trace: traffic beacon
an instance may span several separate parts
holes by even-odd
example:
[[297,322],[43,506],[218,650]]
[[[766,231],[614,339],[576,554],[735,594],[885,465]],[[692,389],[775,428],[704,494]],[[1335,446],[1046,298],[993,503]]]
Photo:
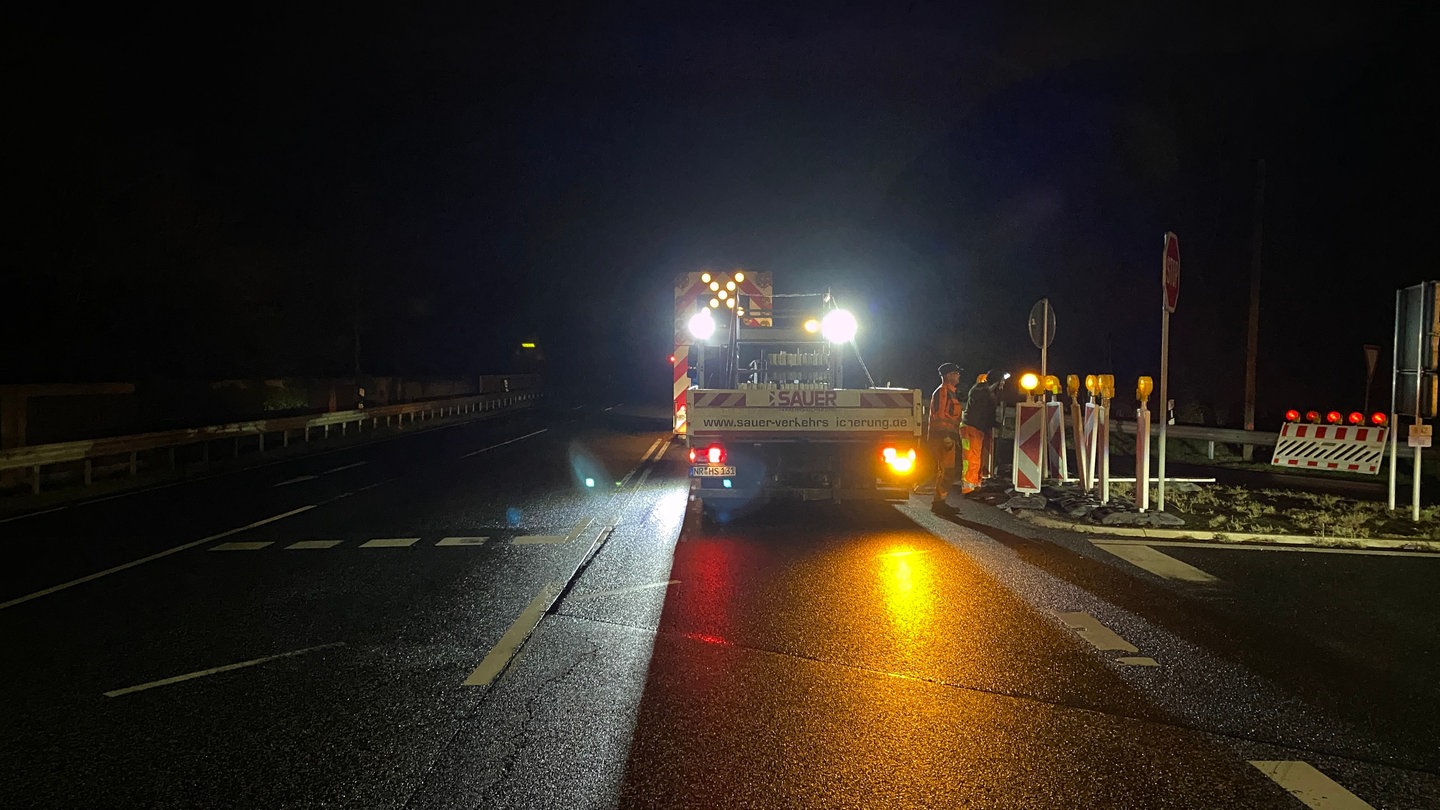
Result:
[[1136,415],[1136,458],[1135,462],[1136,478],[1136,503],[1140,513],[1149,509],[1149,461],[1150,415],[1148,408],[1148,399],[1153,390],[1153,380],[1147,376],[1140,376],[1137,381],[1136,394],[1138,405]]
[[1042,382],[1040,376],[1032,372],[1025,372],[1019,379],[1019,385],[1025,393],[1025,401],[1016,404],[1016,419],[1012,471],[1012,485],[1016,492],[1027,494],[1039,493],[1045,476],[1046,436],[1044,424],[1045,402],[1036,400],[1035,392]]

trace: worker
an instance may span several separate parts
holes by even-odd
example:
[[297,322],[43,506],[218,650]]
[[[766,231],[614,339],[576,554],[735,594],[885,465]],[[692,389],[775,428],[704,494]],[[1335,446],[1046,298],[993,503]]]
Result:
[[999,388],[1009,376],[992,369],[977,376],[976,383],[969,389],[960,431],[963,458],[961,494],[970,494],[977,490],[989,472],[993,459],[994,430],[996,426],[997,394]]
[[959,431],[964,410],[957,390],[962,371],[958,365],[947,362],[940,365],[937,370],[942,382],[933,392],[930,403],[928,430],[929,442],[935,465],[935,484],[931,510],[937,514],[948,515],[954,514],[955,510],[946,500],[955,471],[957,452],[960,445]]

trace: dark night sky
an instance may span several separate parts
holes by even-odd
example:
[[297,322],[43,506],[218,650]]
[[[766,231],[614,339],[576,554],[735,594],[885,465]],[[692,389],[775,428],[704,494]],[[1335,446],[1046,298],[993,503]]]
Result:
[[861,317],[860,349],[879,379],[933,388],[935,365],[952,358],[971,370],[1039,364],[1024,328],[1031,304],[1049,295],[1060,321],[1052,371],[1116,374],[1124,392],[1138,373],[1158,373],[1160,237],[1169,229],[1182,237],[1182,291],[1172,328],[1172,390],[1234,422],[1242,393],[1255,159],[1267,159],[1260,409],[1263,423],[1288,406],[1359,408],[1364,386],[1363,343],[1391,344],[1395,287],[1440,276],[1425,237],[1437,211],[1435,11],[1363,3],[1341,11],[1300,4],[1126,3],[1023,13],[1013,6],[905,4],[662,4],[537,8],[465,4],[448,10],[216,11],[84,14],[58,6],[5,26],[6,323],[0,382],[348,373],[357,311],[366,372],[412,375],[505,371],[520,339],[539,339],[557,377],[630,399],[667,397],[672,276],[705,266],[774,270],[778,293],[830,288]]

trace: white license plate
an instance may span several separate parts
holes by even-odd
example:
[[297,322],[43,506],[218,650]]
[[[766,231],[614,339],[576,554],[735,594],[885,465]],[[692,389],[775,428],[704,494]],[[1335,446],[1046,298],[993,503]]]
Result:
[[690,475],[693,477],[732,477],[736,475],[736,468],[732,466],[706,465],[695,465],[691,467]]

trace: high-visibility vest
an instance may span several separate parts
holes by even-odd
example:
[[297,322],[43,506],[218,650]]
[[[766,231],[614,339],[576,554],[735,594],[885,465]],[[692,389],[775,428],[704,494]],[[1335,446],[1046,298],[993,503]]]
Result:
[[932,437],[948,433],[958,433],[963,411],[963,407],[955,389],[942,384],[933,392],[930,404],[929,431]]

